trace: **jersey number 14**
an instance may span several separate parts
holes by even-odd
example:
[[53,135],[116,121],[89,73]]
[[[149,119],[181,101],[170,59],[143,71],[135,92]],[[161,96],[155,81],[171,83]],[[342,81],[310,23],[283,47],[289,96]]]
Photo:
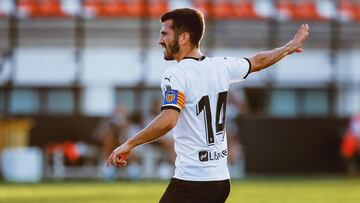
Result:
[[[200,100],[197,105],[197,116],[203,111],[204,111],[203,116],[204,114],[205,127],[206,133],[207,143],[209,146],[214,144],[215,143],[215,139],[212,126],[212,116],[209,97],[208,95],[204,95]],[[223,92],[218,93],[218,96],[216,110],[216,135],[221,134],[224,132],[225,122],[226,109],[227,91]]]

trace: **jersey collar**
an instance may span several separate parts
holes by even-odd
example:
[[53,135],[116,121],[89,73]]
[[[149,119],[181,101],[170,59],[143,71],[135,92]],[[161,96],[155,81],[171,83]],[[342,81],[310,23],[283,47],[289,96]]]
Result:
[[205,56],[201,56],[200,58],[190,57],[185,57],[182,59],[192,59],[198,61],[202,61],[207,57]]

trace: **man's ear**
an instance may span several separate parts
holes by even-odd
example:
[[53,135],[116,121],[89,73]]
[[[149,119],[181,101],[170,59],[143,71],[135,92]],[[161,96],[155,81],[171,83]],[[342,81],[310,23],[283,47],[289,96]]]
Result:
[[185,33],[180,34],[178,40],[180,45],[184,45],[189,42],[190,38],[190,34],[187,32],[183,32]]

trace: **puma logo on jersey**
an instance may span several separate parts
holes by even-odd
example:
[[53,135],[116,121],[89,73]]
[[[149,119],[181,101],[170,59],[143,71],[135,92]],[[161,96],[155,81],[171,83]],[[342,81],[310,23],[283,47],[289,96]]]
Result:
[[170,83],[170,79],[172,76],[168,77],[165,77],[164,79],[169,81]]

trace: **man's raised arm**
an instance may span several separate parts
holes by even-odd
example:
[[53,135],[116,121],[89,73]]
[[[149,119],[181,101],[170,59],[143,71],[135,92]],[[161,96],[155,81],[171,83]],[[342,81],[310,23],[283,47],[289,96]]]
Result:
[[308,24],[305,24],[301,25],[298,31],[295,35],[294,38],[285,45],[281,47],[268,51],[260,52],[253,56],[247,59],[249,59],[251,63],[251,68],[250,72],[254,72],[259,71],[268,67],[274,64],[286,56],[293,53],[299,53],[303,51],[302,47],[309,34],[309,28]]
[[112,164],[115,166],[120,167],[126,166],[127,163],[126,158],[134,147],[146,143],[151,142],[159,138],[164,135],[168,132],[175,126],[178,119],[180,113],[178,111],[170,109],[165,109],[147,126],[133,137],[129,139],[123,144],[115,149],[109,156],[106,161],[106,165],[108,166]]

